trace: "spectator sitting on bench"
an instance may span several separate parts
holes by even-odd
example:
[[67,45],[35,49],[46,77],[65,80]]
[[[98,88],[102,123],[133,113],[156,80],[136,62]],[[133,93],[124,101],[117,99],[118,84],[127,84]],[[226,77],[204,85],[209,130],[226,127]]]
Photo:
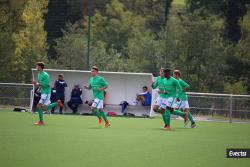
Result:
[[151,104],[151,95],[148,91],[148,87],[147,86],[143,86],[143,92],[142,93],[138,93],[137,96],[136,100],[140,102],[142,102],[140,103],[144,106],[150,106]]
[[70,101],[67,103],[70,108],[73,112],[72,112],[73,114],[77,113],[78,107],[79,105],[83,103],[82,100],[81,95],[82,97],[82,91],[79,87],[79,85],[75,85],[73,89],[72,89]]

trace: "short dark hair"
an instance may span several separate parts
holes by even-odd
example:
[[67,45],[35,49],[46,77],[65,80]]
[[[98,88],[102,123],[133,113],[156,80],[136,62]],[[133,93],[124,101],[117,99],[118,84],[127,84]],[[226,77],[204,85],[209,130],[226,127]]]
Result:
[[43,70],[45,66],[45,64],[43,62],[37,62],[36,65],[42,68]]
[[148,87],[147,86],[143,86],[143,90],[144,89],[148,90]]
[[63,74],[59,74],[58,77],[64,77],[64,75]]
[[98,67],[96,66],[92,66],[92,70],[93,69],[97,71],[99,71]]
[[165,68],[164,71],[165,75],[166,73],[170,73],[171,71],[171,69],[167,68]]

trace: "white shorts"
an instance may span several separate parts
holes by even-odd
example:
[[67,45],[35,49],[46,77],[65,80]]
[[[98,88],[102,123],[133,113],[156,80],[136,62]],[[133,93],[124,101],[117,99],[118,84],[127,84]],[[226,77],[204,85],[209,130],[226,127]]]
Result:
[[166,99],[159,96],[158,96],[156,100],[155,99],[155,104],[153,104],[159,106],[159,108],[166,109]]
[[94,100],[91,106],[94,108],[103,109],[103,100],[98,99],[94,99]]
[[175,107],[175,108],[180,109],[189,109],[189,104],[187,100],[183,101],[181,101],[177,102],[176,100]]
[[176,98],[172,97],[168,97],[166,100],[166,102],[165,102],[167,107],[171,108],[175,108]]
[[40,97],[39,103],[43,104],[41,105],[46,105],[46,106],[50,104],[51,103],[50,98],[50,94],[41,94],[41,99]]

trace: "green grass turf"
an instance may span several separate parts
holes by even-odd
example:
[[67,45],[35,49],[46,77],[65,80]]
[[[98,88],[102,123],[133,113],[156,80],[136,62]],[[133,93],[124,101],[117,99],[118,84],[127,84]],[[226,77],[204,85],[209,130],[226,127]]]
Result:
[[109,167],[155,167],[172,166],[194,167],[198,166],[207,167],[230,166],[234,167],[249,166],[250,159],[226,159],[226,148],[250,148],[250,124],[237,124],[206,122],[198,122],[198,128],[194,129],[183,129],[183,121],[172,121],[172,125],[173,131],[169,132],[161,129],[162,123],[161,119],[157,118],[153,119],[112,117],[111,119],[112,127],[107,129],[101,128],[97,125],[97,118],[92,116],[77,116],[45,115],[46,126],[34,126],[33,122],[37,120],[37,115],[29,113],[16,113],[8,111],[0,111],[0,167],[77,167],[81,166],[88,167],[98,167],[102,166]]

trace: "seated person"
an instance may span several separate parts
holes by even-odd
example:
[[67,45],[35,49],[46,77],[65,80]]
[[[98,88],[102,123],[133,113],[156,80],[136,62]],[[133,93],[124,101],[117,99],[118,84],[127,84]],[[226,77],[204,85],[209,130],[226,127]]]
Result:
[[73,114],[77,113],[78,106],[83,103],[82,100],[81,95],[82,97],[82,91],[79,87],[79,85],[75,85],[73,89],[72,88],[71,97],[67,104],[68,104],[68,105],[73,112],[71,113],[75,113]]
[[151,95],[148,91],[148,87],[147,86],[143,86],[143,92],[142,93],[138,93],[137,96],[137,101],[141,102],[143,106],[150,106],[151,104]]

